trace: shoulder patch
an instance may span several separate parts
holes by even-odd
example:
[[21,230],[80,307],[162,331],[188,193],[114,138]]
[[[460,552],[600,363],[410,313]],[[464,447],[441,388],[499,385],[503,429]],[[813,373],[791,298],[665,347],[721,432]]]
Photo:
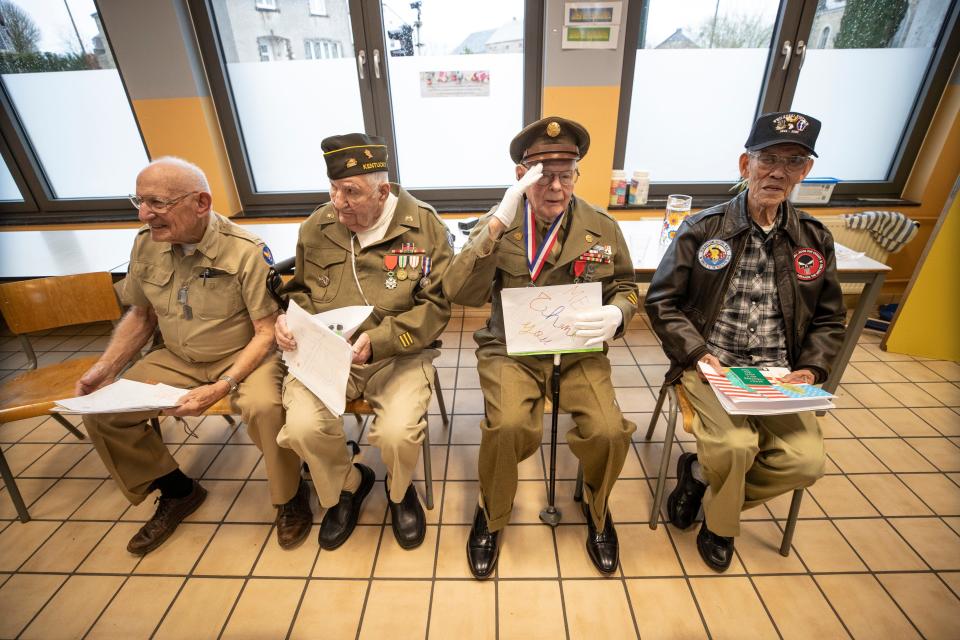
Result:
[[262,255],[267,265],[272,266],[274,265],[274,258],[272,253],[268,246],[265,243],[262,247]]
[[714,238],[708,240],[701,245],[697,252],[698,261],[705,269],[714,271],[722,269],[728,265],[732,258],[732,253],[730,245],[726,242],[718,238]]

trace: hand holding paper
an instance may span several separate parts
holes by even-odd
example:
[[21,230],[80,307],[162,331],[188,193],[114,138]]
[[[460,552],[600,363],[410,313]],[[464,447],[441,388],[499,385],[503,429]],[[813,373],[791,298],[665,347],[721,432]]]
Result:
[[588,347],[601,344],[612,339],[623,320],[622,311],[616,305],[604,305],[598,310],[584,311],[577,313],[575,322],[576,336],[580,338],[588,338],[583,346]]

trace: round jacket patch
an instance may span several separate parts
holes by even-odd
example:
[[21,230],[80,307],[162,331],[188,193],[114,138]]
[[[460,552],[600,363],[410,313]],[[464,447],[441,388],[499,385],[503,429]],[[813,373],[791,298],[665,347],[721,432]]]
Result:
[[265,261],[268,265],[273,266],[274,264],[274,260],[273,255],[270,249],[265,244],[262,250],[262,254]]
[[798,279],[805,281],[811,281],[820,277],[823,273],[825,269],[825,260],[823,255],[818,251],[812,248],[799,248],[794,253],[794,266]]
[[709,270],[718,270],[727,266],[731,260],[732,256],[732,252],[729,244],[723,240],[717,239],[711,239],[702,244],[698,251],[698,259],[700,264],[705,268]]

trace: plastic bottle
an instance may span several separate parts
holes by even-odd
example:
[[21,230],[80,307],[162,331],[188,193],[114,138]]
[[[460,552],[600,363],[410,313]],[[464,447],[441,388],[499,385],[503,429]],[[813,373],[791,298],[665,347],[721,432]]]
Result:
[[648,198],[650,182],[649,172],[644,170],[635,170],[630,183],[628,203],[631,205],[642,205],[646,204]]
[[624,206],[626,202],[627,187],[626,172],[623,170],[613,170],[611,179],[610,196],[609,202],[610,206]]

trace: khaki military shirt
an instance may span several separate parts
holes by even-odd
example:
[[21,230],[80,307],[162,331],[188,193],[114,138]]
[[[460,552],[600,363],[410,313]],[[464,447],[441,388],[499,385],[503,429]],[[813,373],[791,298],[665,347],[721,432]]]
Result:
[[125,304],[153,307],[166,348],[187,362],[213,362],[243,349],[254,336],[253,320],[264,318],[275,312],[279,306],[267,290],[269,252],[260,238],[222,216],[211,211],[208,225],[193,255],[186,256],[170,243],[152,241],[147,225],[139,231],[132,251],[128,276],[124,281],[122,297]]
[[[340,222],[333,206],[329,203],[318,209],[301,225],[297,246],[294,277],[282,288],[282,293],[310,313],[317,313],[340,307],[370,304],[375,309],[358,329],[356,335],[366,332],[371,340],[373,361],[404,353],[418,352],[431,344],[445,328],[450,318],[450,303],[443,295],[441,283],[452,256],[446,227],[432,207],[416,199],[396,184],[390,190],[399,198],[394,214],[383,239],[362,249],[353,234]],[[397,278],[398,268],[388,270],[385,257],[400,256],[405,247],[424,251],[413,255],[419,256],[418,267],[405,269],[406,279]],[[424,276],[422,259],[429,256],[432,263],[430,273]]]
[[[531,286],[531,281],[523,235],[524,208],[521,202],[512,226],[497,240],[488,233],[487,226],[493,215],[487,214],[476,224],[466,245],[455,257],[444,279],[444,291],[452,302],[469,306],[480,306],[492,300],[491,316],[486,326],[474,333],[479,346],[490,344],[506,345],[500,291],[505,288]],[[610,248],[610,262],[595,263],[596,269],[584,279],[602,283],[602,304],[617,306],[622,312],[623,322],[617,336],[621,334],[637,310],[638,298],[632,263],[626,242],[615,219],[574,195],[562,225],[559,251],[552,251],[536,281],[537,287],[574,283],[573,263],[582,255],[598,245]]]

